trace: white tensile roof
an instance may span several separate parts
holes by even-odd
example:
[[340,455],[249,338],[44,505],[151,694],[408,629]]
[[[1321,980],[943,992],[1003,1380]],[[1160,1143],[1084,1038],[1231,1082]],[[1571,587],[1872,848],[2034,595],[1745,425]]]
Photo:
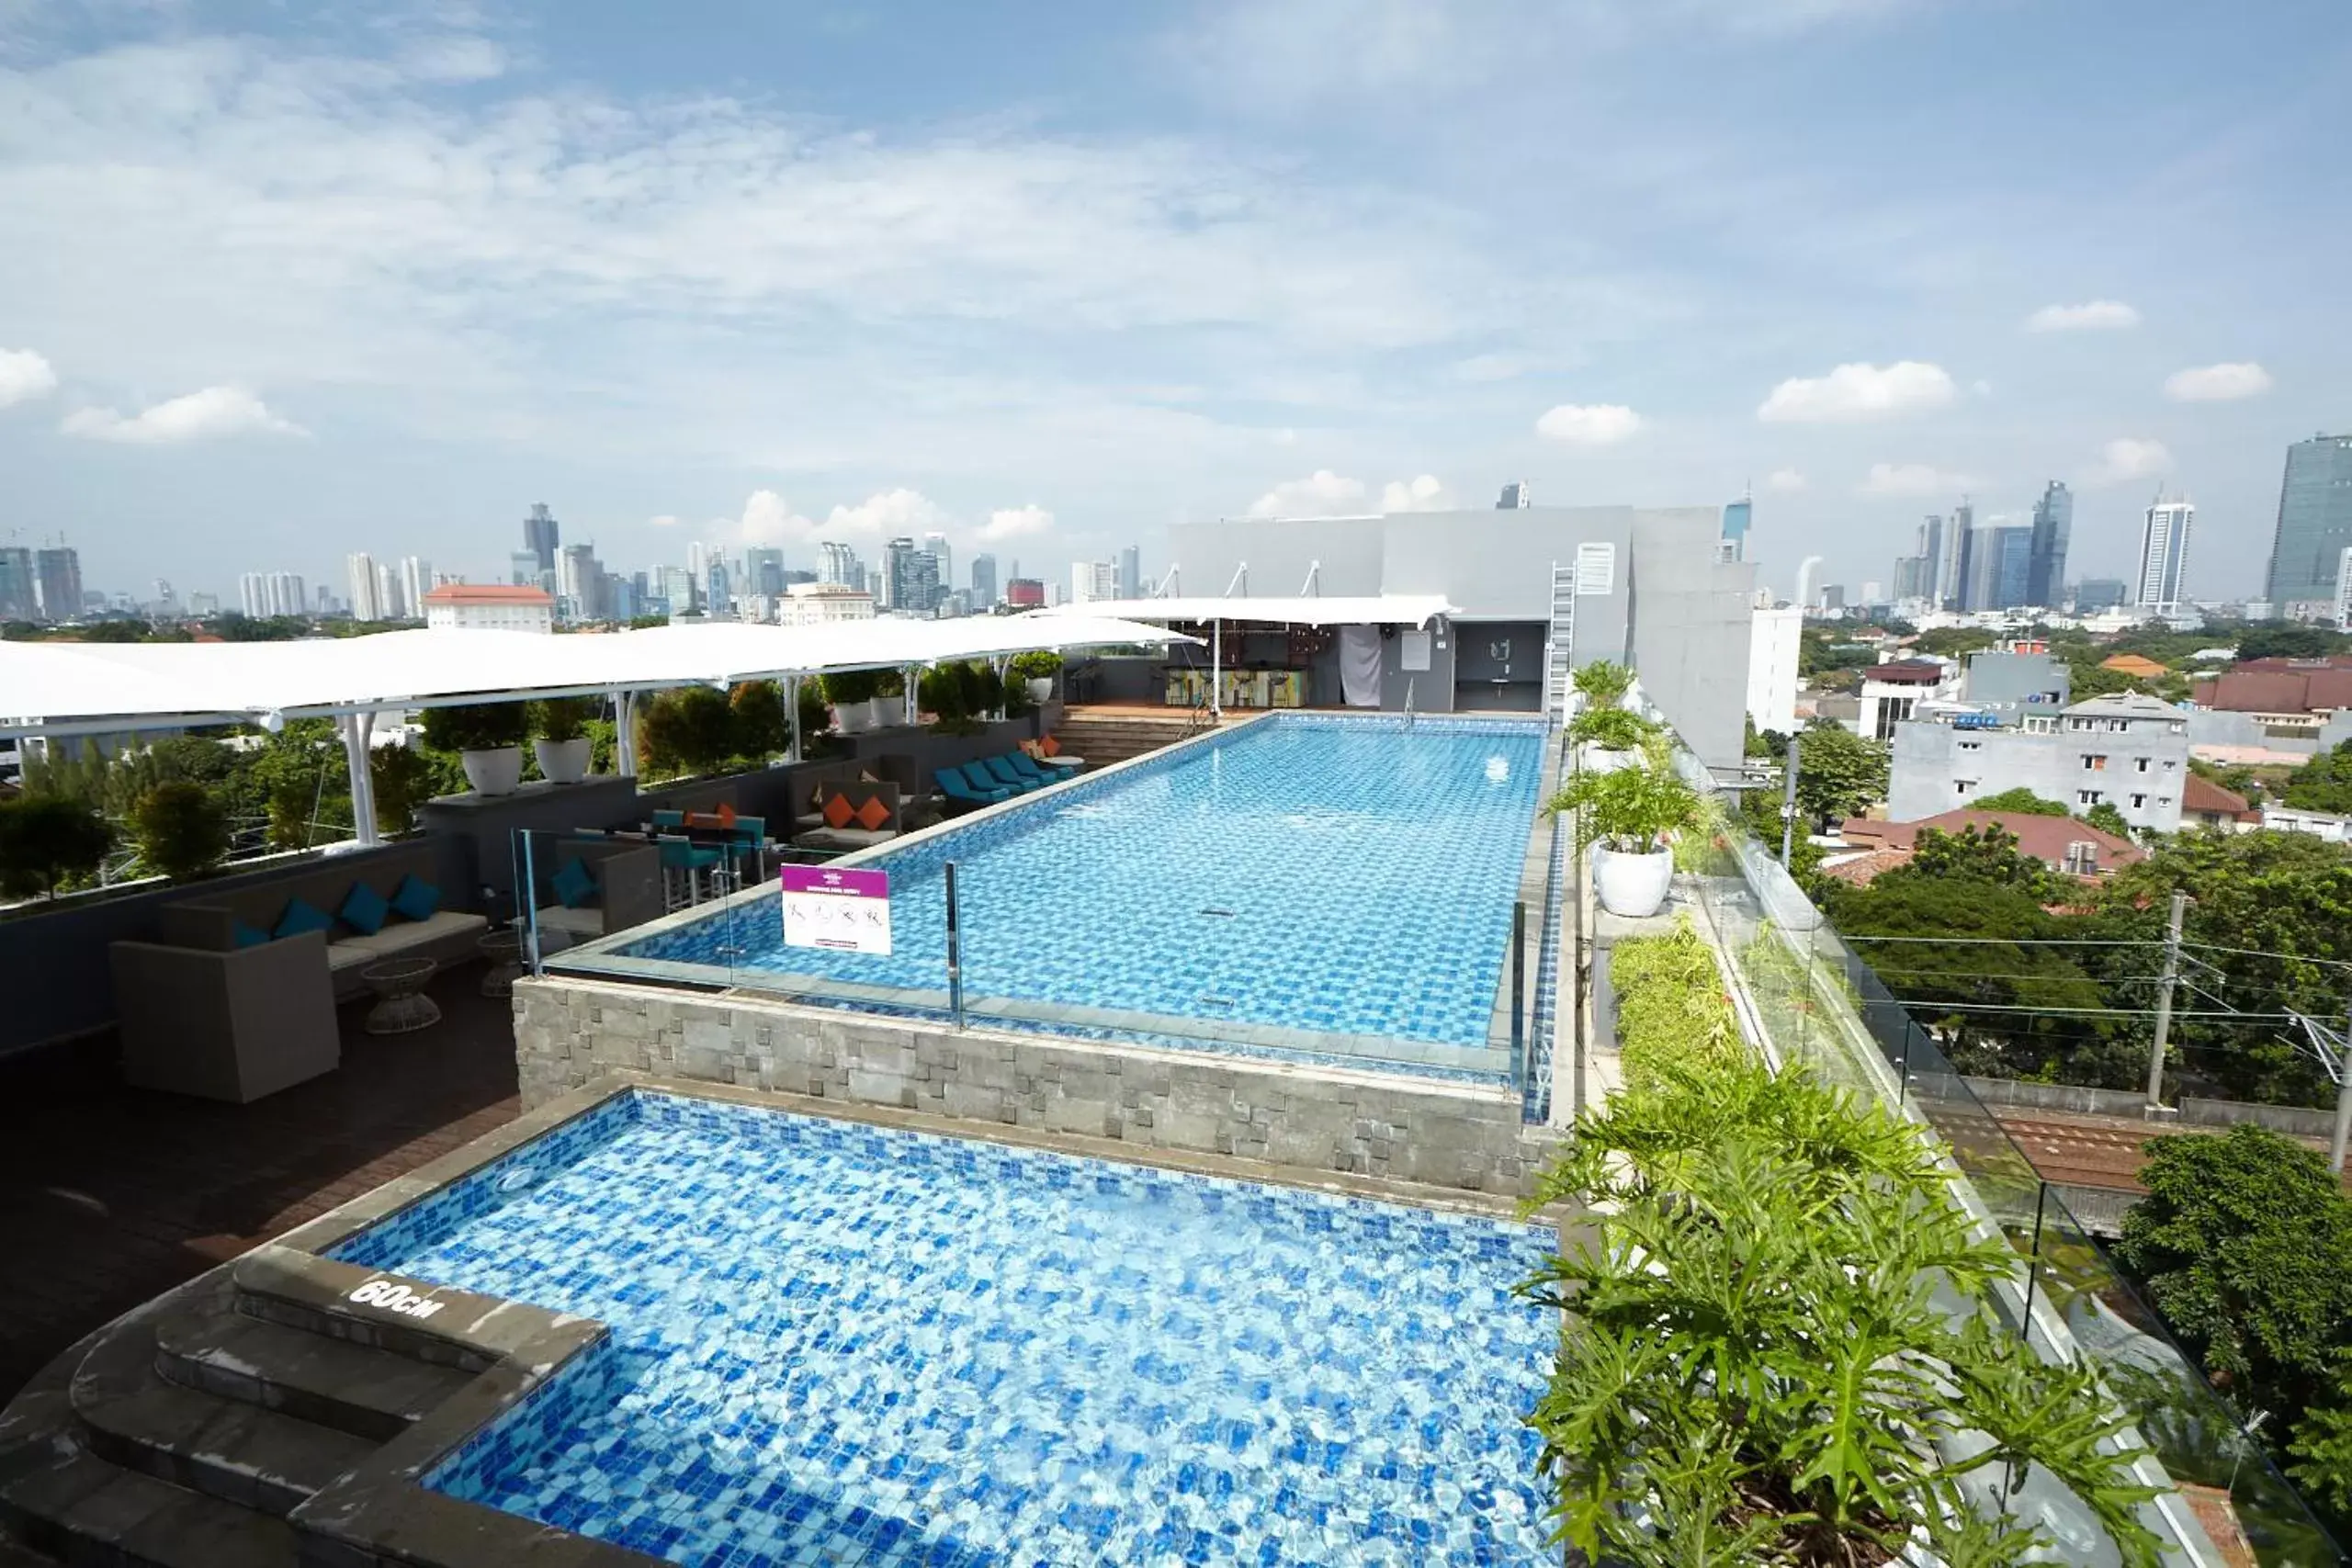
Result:
[[1408,594],[1345,597],[1180,597],[1086,602],[1056,606],[1039,613],[1058,617],[1112,616],[1133,621],[1208,623],[1222,620],[1292,625],[1398,625],[1424,626],[1433,618],[1460,613],[1442,595]]
[[1026,615],[931,620],[882,618],[797,626],[718,622],[597,634],[547,635],[499,630],[425,629],[287,642],[143,643],[0,642],[0,734],[138,728],[229,719],[275,723],[284,718],[567,694],[649,689],[869,668],[893,668],[1026,652],[1191,639],[1158,626],[1099,615]]

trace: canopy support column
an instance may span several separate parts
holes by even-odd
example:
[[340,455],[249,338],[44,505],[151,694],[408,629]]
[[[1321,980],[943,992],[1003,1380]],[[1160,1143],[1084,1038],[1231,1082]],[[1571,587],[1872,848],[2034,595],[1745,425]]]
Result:
[[1012,658],[1009,655],[998,655],[991,661],[996,677],[997,702],[992,716],[995,721],[1004,721],[1009,716],[1009,667]]
[[908,665],[903,671],[904,693],[903,722],[910,727],[920,726],[920,705],[919,684],[922,672],[922,665]]
[[1221,619],[1213,621],[1212,649],[1212,678],[1210,694],[1210,705],[1213,717],[1221,723]]
[[789,739],[786,759],[788,763],[796,764],[803,761],[803,743],[799,695],[802,676],[789,675],[785,679],[784,700],[788,713]]
[[369,763],[373,713],[362,712],[343,715],[341,721],[357,842],[364,846],[372,846],[379,842]]
[[622,776],[634,776],[638,770],[634,733],[635,693],[626,690],[613,693],[616,719],[616,772]]

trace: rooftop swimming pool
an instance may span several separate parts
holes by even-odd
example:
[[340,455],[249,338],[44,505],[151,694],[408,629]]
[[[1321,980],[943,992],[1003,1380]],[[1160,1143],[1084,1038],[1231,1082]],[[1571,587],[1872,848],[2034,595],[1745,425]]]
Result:
[[1014,1564],[1532,1564],[1549,1562],[1534,1436],[1521,1421],[1543,1390],[1557,1318],[1510,1293],[1556,1238],[1536,1226],[639,1091],[625,1093],[335,1247],[342,1260],[599,1318],[612,1334],[434,1469],[425,1483],[442,1492],[677,1561],[758,1568]]
[[884,958],[785,946],[778,900],[753,895],[661,929],[637,931],[564,956],[562,965],[775,987],[837,1002],[938,1009],[946,1004],[944,864],[956,863],[964,994],[968,1016],[1115,1034],[1205,1039],[1244,1046],[1374,1057],[1498,1077],[1509,1068],[1508,1021],[1499,989],[1541,785],[1544,735],[1534,723],[1283,714],[1216,734],[1123,769],[1084,779],[858,863],[890,874],[894,953]]

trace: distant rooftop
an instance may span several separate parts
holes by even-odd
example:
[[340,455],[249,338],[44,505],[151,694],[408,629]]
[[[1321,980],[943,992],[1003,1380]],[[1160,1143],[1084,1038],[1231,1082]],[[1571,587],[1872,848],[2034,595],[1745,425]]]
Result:
[[552,598],[541,588],[525,585],[445,583],[431,589],[423,596],[425,604],[512,604],[552,607]]
[[2068,716],[2096,716],[2130,718],[2182,717],[2180,710],[2161,699],[2143,694],[2121,694],[2088,699],[2063,710]]

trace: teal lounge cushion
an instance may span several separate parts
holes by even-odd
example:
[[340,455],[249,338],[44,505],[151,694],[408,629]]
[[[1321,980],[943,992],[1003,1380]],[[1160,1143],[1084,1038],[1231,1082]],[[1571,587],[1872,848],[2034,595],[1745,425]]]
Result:
[[440,894],[436,886],[410,874],[404,877],[390,900],[390,908],[408,921],[422,921],[429,919],[437,911]]
[[300,897],[290,899],[271,933],[275,940],[312,931],[325,932],[333,927],[333,918]]
[[366,883],[355,885],[347,895],[338,912],[340,919],[362,935],[376,935],[381,931],[390,912],[390,907],[384,897]]
[[243,949],[267,944],[271,940],[270,933],[240,920],[232,920],[232,934],[233,948]]
[[594,878],[582,861],[576,859],[566,862],[550,881],[551,889],[567,908],[577,908],[587,905],[595,893],[596,886]]

